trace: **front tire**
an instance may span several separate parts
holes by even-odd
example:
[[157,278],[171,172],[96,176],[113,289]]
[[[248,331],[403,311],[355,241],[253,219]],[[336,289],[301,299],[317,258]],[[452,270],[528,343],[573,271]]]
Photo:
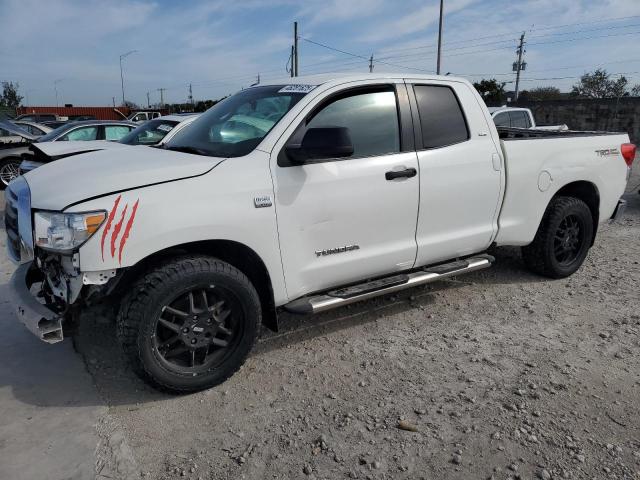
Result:
[[579,269],[586,257],[592,242],[594,227],[593,217],[589,208],[585,202],[577,198],[560,196],[553,199],[546,210],[533,242],[529,245],[522,248],[524,262],[530,270],[541,275],[556,279],[568,277]]
[[155,388],[176,393],[183,393],[201,390],[220,384],[236,372],[245,361],[257,338],[261,321],[261,306],[257,292],[247,277],[232,265],[211,257],[201,256],[185,256],[165,262],[140,277],[123,301],[118,318],[118,337],[129,362],[140,377]]
[[0,190],[4,190],[8,185],[11,181],[19,176],[19,169],[21,161],[18,159],[12,158],[0,160]]

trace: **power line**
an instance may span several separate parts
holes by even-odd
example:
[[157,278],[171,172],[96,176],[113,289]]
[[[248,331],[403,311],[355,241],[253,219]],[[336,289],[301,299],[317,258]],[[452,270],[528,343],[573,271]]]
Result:
[[[610,22],[619,20],[623,20],[635,18],[640,18],[640,15],[633,16],[621,17],[590,22],[585,22],[553,26],[533,28],[528,30],[530,33],[536,31],[557,29],[566,27]],[[507,36],[514,36],[513,41],[516,35],[520,34],[523,30],[518,30],[499,34],[495,34],[446,42],[444,46],[452,45],[462,43],[475,42],[475,41]],[[427,48],[436,48],[438,44],[429,44],[419,46],[396,49],[386,49],[381,53],[386,53]],[[614,26],[606,27],[606,29],[621,28],[626,28],[630,26],[624,25],[622,26]],[[494,43],[499,43],[512,40],[513,39],[507,39],[503,40],[497,41]],[[555,34],[546,34],[549,35],[561,35],[566,33],[557,33]],[[597,28],[592,31],[598,30]]]
[[[370,58],[360,55],[356,54],[342,50],[308,39],[304,37],[300,37],[300,39],[312,44],[334,51],[357,58],[363,59],[368,62]],[[377,64],[378,63],[390,66],[426,72],[433,73],[433,71],[428,70],[424,69],[391,63],[377,60]]]

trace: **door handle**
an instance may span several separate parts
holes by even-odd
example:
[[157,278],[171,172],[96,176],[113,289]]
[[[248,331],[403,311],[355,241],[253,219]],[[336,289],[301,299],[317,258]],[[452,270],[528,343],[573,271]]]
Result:
[[416,168],[405,168],[407,169],[396,171],[389,171],[385,173],[386,180],[393,180],[397,178],[410,178],[416,176],[417,172]]

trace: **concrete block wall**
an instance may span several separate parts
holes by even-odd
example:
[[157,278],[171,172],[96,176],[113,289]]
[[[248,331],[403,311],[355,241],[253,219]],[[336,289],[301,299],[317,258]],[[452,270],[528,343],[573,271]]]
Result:
[[575,99],[540,101],[525,101],[509,105],[531,108],[537,123],[544,124],[567,124],[572,130],[617,131],[627,132],[634,143],[640,143],[640,97],[622,97],[618,99]]

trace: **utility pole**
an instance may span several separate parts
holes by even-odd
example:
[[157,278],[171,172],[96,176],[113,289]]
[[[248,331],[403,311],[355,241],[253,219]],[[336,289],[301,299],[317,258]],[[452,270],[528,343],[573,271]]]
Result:
[[290,71],[290,75],[293,79],[294,75],[294,64],[293,66],[294,58],[294,50],[295,48],[292,44],[291,49],[290,59],[291,63]]
[[150,92],[146,92],[147,100],[148,108],[150,108]]
[[294,24],[294,49],[293,47],[294,56],[292,62],[293,76],[297,77],[299,72],[298,63],[299,56],[298,49],[298,23],[297,20]]
[[445,0],[440,0],[440,5],[439,28],[438,38],[437,57],[437,74],[440,75],[441,69],[441,47],[442,43],[443,23],[443,1]]
[[189,97],[188,97],[191,104],[193,106],[194,103],[193,98],[192,89],[192,85],[190,82],[189,87]]
[[63,80],[64,79],[58,79],[54,80],[54,86],[56,101],[56,107],[58,107],[58,93],[57,84]]
[[371,54],[371,56],[369,60],[369,72],[372,73],[373,71],[374,66],[373,63],[373,54]]
[[122,98],[122,104],[124,107],[125,103],[124,79],[123,74],[122,60],[128,56],[138,51],[136,50],[132,50],[130,51],[120,55],[119,57],[120,67],[121,76]]
[[524,31],[520,37],[519,45],[516,51],[518,54],[518,60],[513,65],[513,70],[516,71],[516,76],[514,101],[517,102],[519,94],[519,88],[520,74],[521,70],[525,70],[526,66],[526,62],[522,62],[522,57],[524,53],[524,43],[525,33]]
[[160,92],[160,101],[161,107],[164,107],[164,91],[167,89],[165,88],[160,88],[156,89]]

